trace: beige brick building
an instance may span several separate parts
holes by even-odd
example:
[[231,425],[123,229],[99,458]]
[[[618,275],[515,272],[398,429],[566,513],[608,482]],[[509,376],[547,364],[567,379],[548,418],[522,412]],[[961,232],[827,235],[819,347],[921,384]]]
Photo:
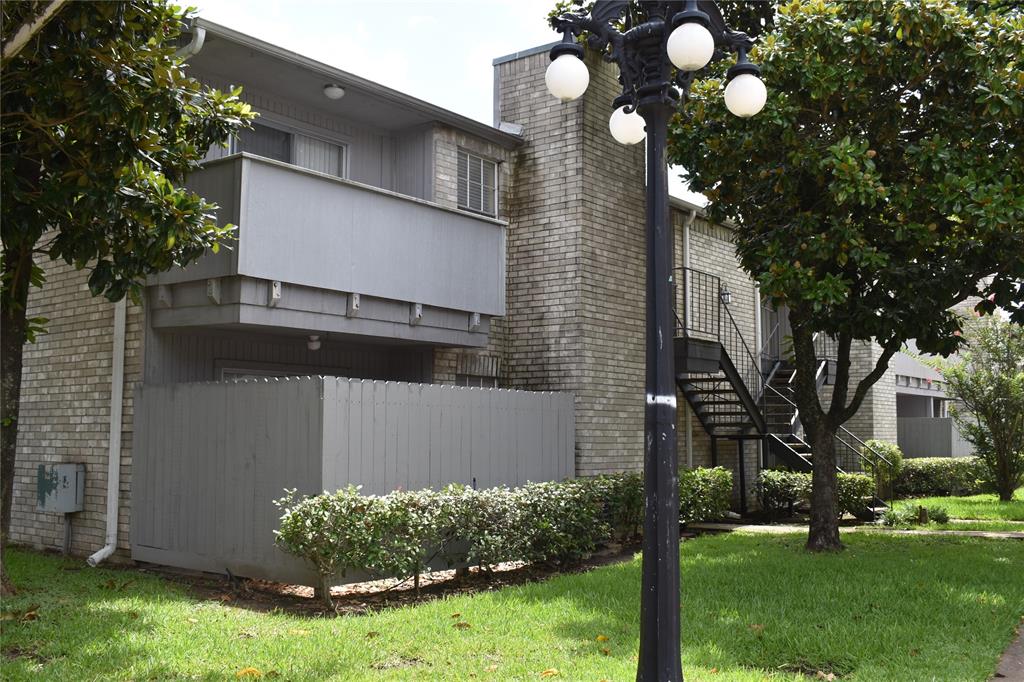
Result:
[[[216,25],[206,24],[206,47],[190,61],[194,73],[210,85],[241,84],[263,127],[239,137],[227,150],[211,150],[209,163],[189,184],[220,202],[223,220],[240,224],[240,240],[234,249],[148,281],[141,303],[113,304],[89,295],[85,274],[61,263],[46,262],[47,285],[31,293],[29,315],[49,317],[48,332],[26,348],[12,531],[12,540],[42,548],[62,545],[62,517],[37,511],[36,478],[39,464],[82,461],[87,467],[85,510],[74,515],[72,552],[88,555],[105,545],[108,464],[112,447],[120,465],[117,560],[132,557],[132,505],[144,504],[133,463],[136,388],[312,374],[374,380],[570,393],[575,403],[574,470],[580,476],[642,468],[644,369],[644,149],[614,143],[606,125],[617,85],[613,66],[591,59],[591,87],[579,101],[561,105],[545,91],[546,46],[495,60],[495,127],[480,124]],[[672,200],[676,265],[709,274],[732,296],[727,310],[752,356],[760,355],[761,305],[754,284],[738,267],[728,227],[709,222],[697,206]],[[715,445],[685,400],[679,399],[679,445],[681,466],[721,465],[738,473],[741,454],[747,489],[735,488],[736,503],[756,504],[752,484],[764,457],[758,441],[719,437]],[[862,436],[895,440],[895,381],[886,376],[867,401],[854,426]],[[340,82],[348,92],[338,105],[319,93],[324,82]],[[178,431],[209,427],[180,422],[180,414],[165,415]],[[118,304],[126,311],[122,338],[115,320]],[[124,399],[112,405],[112,381],[119,383]],[[113,372],[119,348],[124,356],[123,377]],[[294,194],[289,214],[279,213]]]

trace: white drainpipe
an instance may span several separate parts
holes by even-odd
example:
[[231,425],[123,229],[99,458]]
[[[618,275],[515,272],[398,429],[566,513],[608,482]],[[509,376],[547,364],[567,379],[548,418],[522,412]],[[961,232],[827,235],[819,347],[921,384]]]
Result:
[[[683,230],[683,255],[684,267],[690,268],[690,228],[696,217],[697,211],[692,208],[684,221]],[[687,466],[690,470],[694,467],[692,418],[688,408],[685,423],[685,441],[687,452]],[[689,278],[688,271],[684,271],[684,303],[686,319],[690,319],[689,284]]]
[[126,319],[126,300],[122,299],[115,304],[113,338],[110,413],[108,441],[108,466],[106,516],[106,544],[87,559],[87,564],[94,567],[114,553],[117,547],[119,502],[122,417]]

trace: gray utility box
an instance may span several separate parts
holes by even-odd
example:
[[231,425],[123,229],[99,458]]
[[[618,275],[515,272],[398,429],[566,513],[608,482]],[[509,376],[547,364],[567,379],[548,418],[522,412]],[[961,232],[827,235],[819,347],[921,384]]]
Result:
[[39,465],[37,475],[37,509],[42,512],[65,513],[81,512],[84,508],[85,464],[81,463]]

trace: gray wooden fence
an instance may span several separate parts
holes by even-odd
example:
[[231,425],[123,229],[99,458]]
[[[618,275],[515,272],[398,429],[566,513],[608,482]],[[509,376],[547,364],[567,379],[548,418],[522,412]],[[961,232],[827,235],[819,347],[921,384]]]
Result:
[[395,489],[439,488],[454,482],[485,487],[573,477],[574,469],[574,406],[570,394],[546,393],[316,377],[141,386],[136,389],[132,484],[131,546],[133,559],[174,566],[313,585],[310,569],[277,549],[272,540],[281,513],[272,503],[287,487],[311,494],[355,484],[368,494],[382,494]]
[[897,436],[898,444],[906,457],[964,457],[973,455],[973,446],[962,437],[952,418],[903,417],[897,419]]

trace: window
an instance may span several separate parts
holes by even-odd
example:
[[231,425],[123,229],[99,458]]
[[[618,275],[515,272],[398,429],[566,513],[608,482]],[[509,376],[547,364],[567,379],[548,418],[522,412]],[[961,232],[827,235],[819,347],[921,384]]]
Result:
[[340,177],[346,177],[346,147],[320,139],[279,129],[261,124],[253,124],[253,128],[240,131],[234,141],[233,152],[245,152],[295,165],[304,168]]
[[455,381],[455,386],[490,388],[497,388],[497,377],[492,377],[468,374],[456,374]]
[[458,204],[459,208],[492,216],[496,216],[496,187],[497,165],[494,161],[488,160],[460,149],[458,153]]
[[291,163],[291,134],[271,127],[259,124],[253,124],[251,129],[244,129],[239,131],[235,143],[235,152],[246,152],[287,163]]

